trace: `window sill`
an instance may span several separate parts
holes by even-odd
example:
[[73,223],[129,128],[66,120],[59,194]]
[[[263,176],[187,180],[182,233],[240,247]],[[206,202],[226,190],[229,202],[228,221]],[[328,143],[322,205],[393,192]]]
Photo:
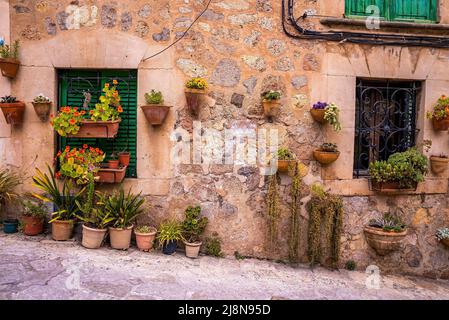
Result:
[[[449,30],[449,24],[427,23],[406,22],[394,21],[380,21],[380,29],[371,31],[390,31],[395,30],[402,29],[406,32],[433,33],[442,33],[446,34]],[[366,19],[359,19],[337,18],[324,18],[320,20],[321,25],[322,24],[330,27],[334,26],[353,27],[362,27],[366,29]]]

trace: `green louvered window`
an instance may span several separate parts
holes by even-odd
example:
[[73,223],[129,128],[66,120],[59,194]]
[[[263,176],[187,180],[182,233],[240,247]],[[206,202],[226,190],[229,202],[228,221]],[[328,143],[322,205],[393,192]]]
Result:
[[59,146],[61,150],[68,145],[71,147],[82,147],[83,144],[98,147],[104,151],[109,156],[115,151],[117,153],[126,149],[131,153],[131,157],[130,164],[127,170],[127,177],[133,178],[137,178],[136,165],[137,133],[137,70],[108,70],[104,71],[96,70],[59,70],[58,76],[59,80],[59,106],[67,106],[83,108],[85,97],[84,93],[88,91],[91,95],[91,100],[88,105],[89,109],[93,109],[98,101],[105,83],[111,83],[115,79],[119,81],[118,89],[121,99],[122,106],[124,111],[121,116],[122,120],[120,124],[119,133],[115,139],[93,139],[59,138]]
[[370,6],[377,6],[379,9],[379,14],[382,19],[392,21],[426,22],[437,22],[438,0],[345,0],[345,15],[348,17],[363,17],[372,16],[374,12],[371,10]]

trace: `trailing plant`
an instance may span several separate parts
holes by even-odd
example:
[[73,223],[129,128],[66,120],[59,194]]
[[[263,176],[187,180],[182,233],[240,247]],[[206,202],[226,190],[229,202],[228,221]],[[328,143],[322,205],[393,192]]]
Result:
[[48,211],[47,213],[47,208],[43,201],[34,201],[26,200],[22,202],[23,209],[22,216],[28,217],[32,217],[38,219],[42,221],[46,218]]
[[17,40],[11,45],[13,46],[2,43],[4,44],[0,45],[0,57],[6,59],[12,58],[13,59],[18,60],[19,56],[20,42],[21,41]]
[[369,225],[371,227],[377,228],[381,229],[386,232],[394,232],[398,233],[402,232],[406,229],[406,225],[404,224],[402,220],[399,216],[388,213],[385,213],[382,218],[374,219],[370,220]]
[[62,107],[58,113],[56,117],[51,116],[51,120],[50,122],[54,129],[60,136],[75,135],[79,132],[82,120],[86,112],[84,110],[78,111],[77,107],[72,108],[70,107]]
[[36,103],[49,103],[51,102],[50,98],[46,97],[45,95],[41,93],[42,94],[40,94],[33,99],[33,102]]
[[436,236],[439,241],[445,240],[449,239],[449,228],[445,228],[437,230]]
[[158,232],[157,238],[161,247],[171,242],[175,241],[184,240],[184,238],[182,232],[182,224],[175,220],[167,220],[163,222],[162,222],[159,228],[159,234]]
[[442,120],[448,118],[449,116],[449,98],[444,95],[442,95],[437,101],[432,112],[428,111],[426,115],[428,119]]
[[1,97],[1,101],[0,103],[15,103],[17,102],[17,98],[13,96],[8,95],[6,96]]
[[290,195],[291,195],[291,203],[290,207],[291,213],[290,224],[289,247],[289,261],[292,263],[298,263],[299,234],[301,202],[302,192],[302,182],[301,165],[299,162],[295,167],[295,171],[292,180]]
[[284,148],[279,148],[277,153],[278,159],[279,160],[285,160],[290,161],[295,159],[295,158],[292,152],[287,148],[286,148],[282,147]]
[[270,91],[266,91],[262,93],[262,96],[263,100],[268,101],[276,101],[281,99],[281,94],[279,91],[275,91],[271,90]]
[[112,86],[108,83],[106,83],[103,89],[104,95],[100,96],[99,103],[96,104],[94,110],[90,110],[91,120],[96,121],[114,121],[120,119],[120,114],[123,113],[123,109],[120,104],[121,98],[117,90],[118,82],[117,80],[113,80],[113,84]]
[[112,225],[115,228],[129,228],[139,215],[143,213],[143,209],[142,207],[145,202],[145,199],[141,197],[141,193],[137,194],[131,193],[131,188],[126,195],[123,187],[119,191],[115,191],[110,195],[106,195],[101,203],[104,204],[106,211],[111,213],[113,218]]
[[80,201],[84,197],[85,188],[76,191],[71,180],[69,179],[64,179],[61,192],[58,186],[53,170],[47,165],[49,175],[48,173],[43,173],[38,169],[36,170],[36,174],[33,178],[33,185],[44,192],[44,196],[33,192],[33,196],[38,199],[45,202],[50,202],[54,204],[56,211],[52,213],[52,218],[50,223],[56,220],[63,220],[65,221],[74,219],[76,215],[79,215],[79,209],[76,203]]
[[147,104],[154,105],[163,104],[164,102],[163,96],[161,92],[159,91],[151,90],[151,92],[145,94],[145,97]]
[[193,89],[204,90],[208,88],[208,84],[206,80],[202,78],[193,78],[189,80],[188,80],[185,85],[187,89]]
[[0,213],[2,208],[2,207],[7,201],[11,201],[17,198],[18,196],[16,189],[22,182],[22,178],[19,174],[12,171],[6,168],[0,168]]
[[345,265],[345,269],[350,270],[348,271],[353,271],[357,269],[357,263],[353,260],[348,260]]
[[316,184],[311,187],[312,197],[307,206],[309,214],[308,243],[308,256],[312,266],[319,262],[327,265],[327,261],[322,262],[323,251],[328,253],[331,262],[330,266],[337,269],[340,252],[340,239],[342,230],[343,218],[343,203],[340,197],[327,193],[321,186]]
[[330,103],[325,109],[325,113],[324,118],[329,124],[333,126],[333,129],[337,132],[341,131],[342,128],[339,120],[340,108],[334,103]]
[[138,233],[147,234],[149,234],[156,231],[156,229],[154,227],[146,225],[141,225],[143,226],[139,226],[134,230]]
[[337,144],[331,143],[325,143],[320,146],[319,151],[325,152],[334,153],[338,152],[338,148]]
[[274,250],[278,235],[278,224],[280,217],[279,205],[280,205],[277,177],[277,173],[269,177],[269,184],[267,196],[266,201],[267,208],[268,230],[269,247]]
[[204,231],[208,223],[208,217],[201,217],[201,207],[199,206],[194,207],[190,206],[185,210],[185,218],[182,224],[182,231],[184,239],[189,243],[195,243],[200,242],[200,236]]
[[427,157],[417,150],[417,148],[413,147],[404,152],[395,153],[389,157],[387,161],[376,161],[370,164],[369,171],[372,180],[379,183],[386,182],[398,182],[401,188],[408,188],[413,187],[416,183],[424,181],[425,176],[428,171],[428,162]]
[[219,258],[224,256],[223,252],[222,254],[221,243],[222,242],[218,234],[219,233],[214,232],[211,236],[206,238],[205,242],[206,254],[210,256],[219,257]]

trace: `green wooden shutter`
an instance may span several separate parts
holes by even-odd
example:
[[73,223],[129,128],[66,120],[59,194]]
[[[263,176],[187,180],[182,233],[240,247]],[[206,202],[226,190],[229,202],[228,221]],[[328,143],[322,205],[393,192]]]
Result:
[[380,13],[380,17],[386,18],[388,14],[387,5],[389,0],[345,0],[345,13],[346,17],[365,17],[373,15],[372,11],[367,12],[367,8],[372,5],[378,6]]
[[437,0],[394,0],[391,9],[391,14],[392,20],[410,21],[417,22],[437,22]]
[[126,149],[131,153],[131,157],[130,164],[127,170],[127,177],[137,178],[136,168],[137,134],[137,71],[133,70],[129,71],[125,70],[90,71],[82,70],[60,70],[59,75],[59,106],[63,106],[82,107],[84,100],[83,92],[88,91],[92,94],[92,99],[89,105],[90,110],[94,107],[102,93],[102,89],[106,82],[112,83],[112,80],[117,79],[119,82],[118,89],[124,111],[121,116],[122,122],[120,123],[119,132],[115,139],[89,139],[59,138],[59,145],[61,149],[68,145],[72,147],[82,147],[83,144],[98,147],[104,151],[109,157],[114,151],[119,152]]

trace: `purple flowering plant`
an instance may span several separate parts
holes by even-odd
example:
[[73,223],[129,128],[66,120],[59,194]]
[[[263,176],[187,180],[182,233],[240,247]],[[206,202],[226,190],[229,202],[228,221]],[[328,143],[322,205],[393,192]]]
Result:
[[326,102],[322,102],[318,101],[317,103],[313,105],[313,109],[317,109],[322,110],[326,109],[328,107],[328,103]]

